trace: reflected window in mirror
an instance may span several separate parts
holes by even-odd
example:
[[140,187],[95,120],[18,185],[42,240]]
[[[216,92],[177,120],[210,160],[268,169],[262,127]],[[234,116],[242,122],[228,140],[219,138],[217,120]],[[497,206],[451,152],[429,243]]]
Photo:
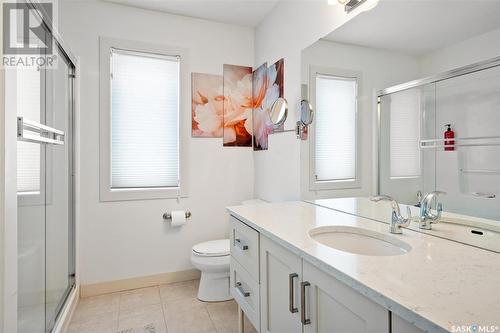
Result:
[[357,100],[360,74],[359,73],[324,69],[311,70],[311,95],[316,115],[316,120],[312,129],[311,142],[311,180],[310,184],[312,190],[328,190],[335,189],[356,188],[360,186],[360,181],[358,171]]

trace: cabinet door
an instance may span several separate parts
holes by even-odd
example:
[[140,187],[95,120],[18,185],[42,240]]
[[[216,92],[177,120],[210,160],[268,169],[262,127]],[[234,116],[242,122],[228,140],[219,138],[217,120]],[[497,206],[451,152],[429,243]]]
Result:
[[424,331],[418,328],[412,324],[393,313],[392,314],[392,333],[423,333]]
[[304,324],[304,333],[389,333],[389,313],[386,309],[370,300],[341,282],[305,261],[303,263],[303,275],[305,295],[305,319],[311,321]]
[[302,265],[301,258],[290,252],[276,243],[261,235],[260,253],[261,295],[261,333],[302,333],[302,326],[300,320],[300,295],[301,267]]

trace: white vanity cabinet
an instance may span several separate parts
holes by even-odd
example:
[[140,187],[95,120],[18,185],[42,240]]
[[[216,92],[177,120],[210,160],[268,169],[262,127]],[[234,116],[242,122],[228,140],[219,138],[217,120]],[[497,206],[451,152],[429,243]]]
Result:
[[231,292],[240,307],[257,330],[264,333],[422,333],[417,328],[400,318],[392,316],[392,332],[390,328],[391,315],[389,311],[310,263],[299,255],[294,253],[231,216]]
[[302,333],[302,327],[300,319],[300,286],[302,271],[302,259],[266,237],[261,235],[260,251],[261,293],[261,333]]
[[303,261],[303,281],[301,285],[301,293],[305,301],[305,309],[302,320],[304,325],[304,333],[374,333],[389,332],[389,311],[383,307],[373,302],[364,296],[350,288],[346,285],[306,261]]

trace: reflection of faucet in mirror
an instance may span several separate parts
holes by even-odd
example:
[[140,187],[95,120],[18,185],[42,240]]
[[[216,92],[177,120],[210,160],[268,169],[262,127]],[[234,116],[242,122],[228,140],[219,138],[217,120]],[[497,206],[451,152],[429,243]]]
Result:
[[403,218],[401,214],[399,205],[395,199],[389,196],[383,195],[372,197],[369,199],[375,202],[383,201],[387,201],[391,202],[392,214],[390,226],[390,232],[396,234],[402,234],[401,228],[405,228],[408,227],[411,221],[411,212],[410,207],[407,206],[407,212],[408,218]]
[[419,189],[416,194],[417,202],[414,206],[420,208],[421,206],[422,197],[422,193]]
[[[443,207],[441,202],[437,202],[437,198],[438,196],[446,194],[446,192],[438,191],[434,191],[429,193],[422,199],[421,204],[421,209],[420,213],[419,226],[421,229],[430,230],[432,229],[432,224],[438,223],[441,216],[442,211]],[[432,202],[435,197],[437,203],[436,208],[437,214],[432,214],[431,208]]]

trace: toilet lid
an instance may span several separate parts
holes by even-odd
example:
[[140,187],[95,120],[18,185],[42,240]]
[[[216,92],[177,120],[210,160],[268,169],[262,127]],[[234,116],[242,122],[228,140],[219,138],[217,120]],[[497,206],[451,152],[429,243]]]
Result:
[[193,246],[192,250],[196,255],[205,256],[222,256],[229,255],[230,251],[230,239],[224,239],[222,240],[217,240],[209,241],[197,244]]

